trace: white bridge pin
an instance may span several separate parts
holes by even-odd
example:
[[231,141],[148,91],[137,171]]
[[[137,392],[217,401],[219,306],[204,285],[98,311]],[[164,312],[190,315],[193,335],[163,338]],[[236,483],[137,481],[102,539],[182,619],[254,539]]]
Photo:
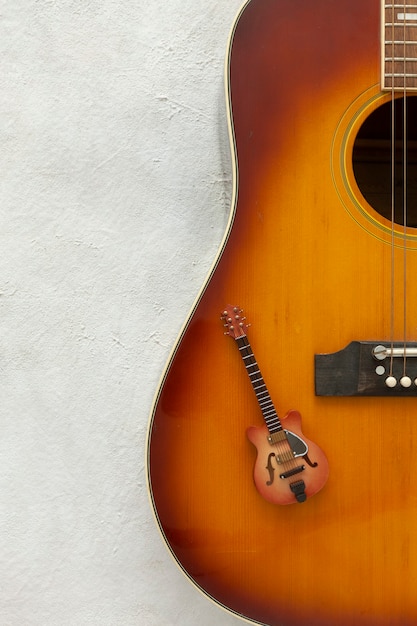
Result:
[[397,382],[396,378],[392,376],[388,376],[385,381],[386,386],[390,388],[394,388],[396,386]]
[[412,382],[411,378],[407,376],[403,376],[400,380],[401,387],[408,388],[411,386]]

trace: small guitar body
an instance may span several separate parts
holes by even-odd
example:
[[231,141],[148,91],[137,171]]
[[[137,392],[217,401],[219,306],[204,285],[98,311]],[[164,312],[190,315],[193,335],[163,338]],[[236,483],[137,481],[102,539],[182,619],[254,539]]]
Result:
[[[234,177],[232,210],[221,250],[176,343],[155,398],[148,434],[147,471],[152,505],[161,534],[175,561],[193,584],[220,607],[255,624],[281,626],[417,626],[417,298],[415,290],[417,271],[417,10],[413,2],[390,3],[379,0],[251,0],[243,6],[232,29],[227,56],[227,101]],[[269,429],[234,342],[224,335],[219,315],[228,301],[242,306],[251,322],[250,340],[265,377],[277,415],[295,409]],[[284,438],[284,453],[274,447]],[[276,497],[270,488],[280,485]]]
[[[258,451],[253,473],[255,486],[262,497],[274,504],[293,504],[296,499],[294,495],[301,479],[305,484],[305,493],[306,499],[316,494],[326,483],[328,476],[328,463],[325,455],[318,445],[305,437],[301,430],[301,415],[293,409],[283,419],[284,430],[289,443],[279,444],[271,452],[271,444],[269,440],[269,432],[266,426],[257,427],[253,426],[248,428],[246,433],[249,440]],[[299,449],[297,456],[290,453],[291,458],[287,461],[284,457],[288,447],[291,451]],[[281,450],[285,460],[280,459]]]

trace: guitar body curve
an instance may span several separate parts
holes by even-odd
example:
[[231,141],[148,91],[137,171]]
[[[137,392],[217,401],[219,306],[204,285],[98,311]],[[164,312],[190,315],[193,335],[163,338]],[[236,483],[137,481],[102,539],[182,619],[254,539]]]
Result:
[[[247,429],[246,433],[249,440],[258,451],[253,473],[254,482],[258,491],[263,498],[273,504],[294,504],[294,494],[289,486],[301,479],[305,484],[305,493],[307,499],[319,492],[325,484],[328,478],[329,470],[327,458],[319,446],[312,441],[306,438],[301,429],[301,416],[299,412],[292,410],[283,419],[283,426],[288,436],[298,439],[304,453],[296,457],[290,462],[277,463],[276,457],[279,452],[279,446],[271,445],[268,440],[269,432],[265,425],[260,427],[252,426]],[[285,477],[286,472],[289,476]]]
[[[193,584],[218,605],[252,623],[276,626],[417,626],[417,484],[417,414],[415,397],[320,397],[315,395],[314,354],[336,352],[354,340],[385,340],[389,337],[391,252],[388,224],[369,206],[355,185],[350,158],[356,129],[387,98],[380,90],[380,0],[251,0],[242,8],[232,31],[227,58],[227,89],[234,174],[233,206],[222,248],[177,342],[163,376],[151,414],[147,446],[147,473],[152,505],[161,534],[174,559]],[[257,453],[245,435],[248,425],[263,421],[234,344],[223,336],[219,317],[225,302],[239,302],[252,322],[251,339],[278,412],[294,407],[303,415],[303,430],[324,450],[331,471],[324,489],[300,505],[276,506],[260,497],[251,477]],[[408,276],[417,275],[416,233],[412,228],[407,234],[410,244]],[[408,334],[416,333],[417,301],[409,298]],[[396,246],[394,252],[399,268],[402,251]]]

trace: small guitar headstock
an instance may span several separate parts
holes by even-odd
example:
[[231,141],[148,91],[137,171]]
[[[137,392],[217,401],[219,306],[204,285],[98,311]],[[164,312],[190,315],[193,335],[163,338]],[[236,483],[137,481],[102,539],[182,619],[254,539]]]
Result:
[[225,323],[224,325],[227,330],[225,334],[230,336],[235,339],[246,335],[246,332],[249,325],[245,324],[246,318],[242,316],[243,310],[236,306],[231,305],[227,305],[225,309],[222,313],[221,318]]

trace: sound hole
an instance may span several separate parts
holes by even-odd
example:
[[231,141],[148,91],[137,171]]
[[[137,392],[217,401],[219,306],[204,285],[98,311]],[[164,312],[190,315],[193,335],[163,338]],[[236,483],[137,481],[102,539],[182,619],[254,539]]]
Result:
[[[353,168],[355,179],[362,194],[369,204],[382,216],[391,221],[392,207],[392,176],[391,172],[392,150],[391,136],[392,118],[391,102],[387,102],[374,111],[364,122],[360,128],[354,143],[353,154]],[[417,97],[411,96],[406,98],[407,145],[406,162],[406,188],[407,226],[417,227]],[[404,225],[404,151],[403,134],[404,126],[404,98],[396,98],[394,107],[395,119],[395,142],[394,195],[395,203],[394,222],[399,225]]]

